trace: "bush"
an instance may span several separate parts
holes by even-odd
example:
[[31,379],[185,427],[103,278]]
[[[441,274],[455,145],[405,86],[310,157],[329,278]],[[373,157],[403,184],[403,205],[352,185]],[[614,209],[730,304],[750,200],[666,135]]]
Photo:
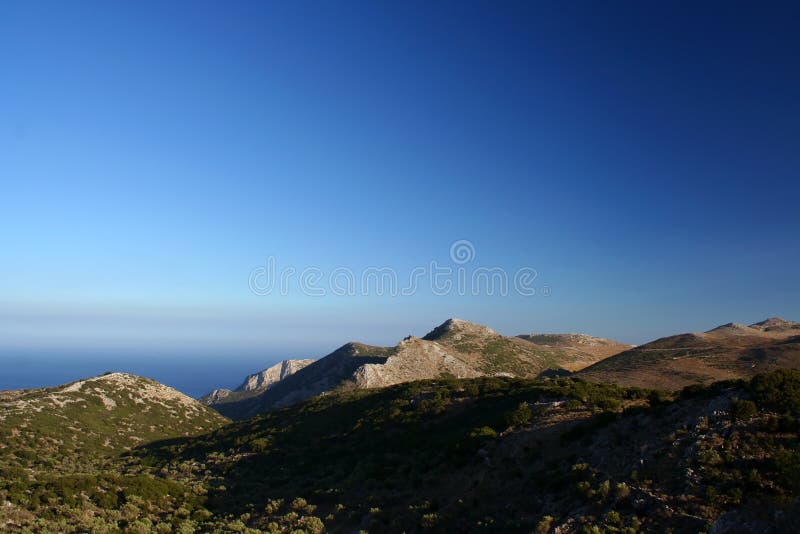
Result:
[[616,511],[612,510],[607,513],[605,518],[607,523],[611,525],[621,525],[622,521],[621,515]]
[[611,486],[610,480],[604,480],[598,487],[597,493],[603,498],[607,498],[610,492]]
[[521,402],[518,407],[506,416],[506,421],[507,425],[513,427],[522,426],[528,424],[532,417],[532,411],[526,402]]
[[489,426],[484,426],[482,427],[476,428],[470,431],[469,436],[471,438],[480,441],[485,441],[493,439],[497,436],[497,432]]
[[601,410],[611,412],[615,412],[619,411],[622,407],[622,403],[618,399],[612,398],[607,398],[601,400],[598,404],[598,406]]
[[666,392],[657,390],[652,390],[648,396],[648,401],[651,407],[657,407],[666,404],[671,401],[670,395]]
[[784,485],[794,494],[800,493],[800,451],[794,450],[785,450],[779,452],[774,456],[772,461],[776,470]]
[[314,516],[304,517],[301,521],[303,528],[310,534],[321,534],[325,529],[323,521],[319,518]]
[[748,400],[733,399],[731,403],[731,416],[734,421],[746,421],[757,415],[758,412],[756,404],[752,401]]
[[439,516],[435,513],[427,513],[422,516],[421,524],[423,528],[432,528],[436,526],[439,521]]
[[144,518],[145,519],[140,519],[133,522],[128,525],[124,532],[127,534],[150,534],[152,526],[152,522],[148,519]]
[[306,500],[301,497],[297,497],[292,501],[290,505],[291,509],[297,511],[301,512],[305,512],[309,510],[309,506]]
[[549,533],[552,527],[554,521],[554,517],[550,516],[544,516],[538,523],[535,530],[535,534],[545,534]]
[[717,489],[713,486],[707,486],[705,492],[705,498],[709,505],[713,505],[717,502]]
[[626,499],[630,494],[630,489],[628,485],[624,482],[616,483],[615,490],[615,496],[619,499]]
[[250,441],[250,447],[253,452],[261,454],[268,452],[269,448],[269,441],[264,438],[258,438]]
[[785,369],[757,376],[751,381],[750,388],[753,397],[757,405],[783,413],[800,413],[800,371]]

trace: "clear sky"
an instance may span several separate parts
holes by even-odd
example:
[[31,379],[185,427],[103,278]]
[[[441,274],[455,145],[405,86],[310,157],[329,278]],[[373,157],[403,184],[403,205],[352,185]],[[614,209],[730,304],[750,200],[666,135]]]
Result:
[[[486,324],[505,334],[577,331],[634,342],[734,321],[750,323],[774,315],[800,320],[800,36],[798,3],[672,2],[80,2],[0,2],[0,349],[17,350],[153,352],[319,356],[350,339],[389,344],[409,334],[421,335],[451,315]],[[411,295],[311,296],[292,286],[286,294],[257,295],[248,287],[252,272],[273,256],[278,266],[317,267],[324,275],[341,266],[358,275],[367,267],[389,267],[404,280],[415,267],[437,263],[456,267],[449,250],[455,240],[468,240],[476,253],[465,268],[498,267],[512,274],[524,266],[537,270],[537,295],[435,294],[425,285]]]

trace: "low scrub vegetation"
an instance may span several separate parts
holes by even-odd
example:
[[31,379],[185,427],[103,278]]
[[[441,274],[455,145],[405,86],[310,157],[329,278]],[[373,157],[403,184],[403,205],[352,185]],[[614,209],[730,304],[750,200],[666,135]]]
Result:
[[[734,513],[742,522],[794,517],[793,502],[800,496],[797,421],[800,417],[800,372],[778,372],[752,379],[688,388],[676,395],[561,378],[534,381],[510,378],[448,379],[415,382],[378,390],[340,391],[191,438],[171,439],[145,445],[128,453],[97,454],[71,473],[32,469],[19,460],[31,452],[30,462],[61,463],[61,457],[40,455],[29,444],[8,442],[0,459],[0,519],[13,531],[186,533],[193,532],[257,532],[400,531],[589,532],[705,531],[724,513]],[[66,456],[64,465],[80,465]]]

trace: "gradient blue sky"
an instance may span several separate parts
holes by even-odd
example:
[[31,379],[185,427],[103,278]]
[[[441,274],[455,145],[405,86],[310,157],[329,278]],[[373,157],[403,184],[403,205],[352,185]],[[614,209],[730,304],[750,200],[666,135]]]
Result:
[[[800,9],[797,3],[557,2],[552,3],[436,2],[191,2],[1,2],[0,15],[0,347],[6,354],[35,350],[57,353],[223,355],[276,359],[287,354],[319,356],[350,339],[389,344],[410,333],[421,335],[451,315],[487,324],[502,332],[581,331],[636,343],[677,332],[703,330],[728,321],[753,322],[774,314],[800,320],[800,104]],[[460,238],[473,241],[478,255],[470,266],[533,267],[552,292],[549,297],[432,296],[427,290],[410,297],[255,296],[248,289],[248,274],[272,255],[283,265],[353,268],[388,265],[403,274],[432,260],[447,263],[450,243]]]

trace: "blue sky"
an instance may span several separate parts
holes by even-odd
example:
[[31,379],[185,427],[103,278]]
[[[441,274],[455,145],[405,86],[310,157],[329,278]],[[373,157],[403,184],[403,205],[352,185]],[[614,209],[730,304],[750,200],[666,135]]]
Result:
[[[753,322],[774,314],[800,320],[800,185],[800,72],[797,4],[581,2],[564,3],[414,2],[2,2],[0,14],[0,349],[23,350],[198,354],[319,356],[350,339],[389,344],[410,333],[419,335],[455,315],[490,325],[503,333],[578,331],[635,342],[732,321]],[[248,289],[248,275],[272,255],[282,266],[363,269],[370,266],[390,267],[405,277],[417,265],[448,264],[451,242],[469,239],[477,254],[468,267],[535,268],[548,297],[469,295],[357,296],[255,295]]]

